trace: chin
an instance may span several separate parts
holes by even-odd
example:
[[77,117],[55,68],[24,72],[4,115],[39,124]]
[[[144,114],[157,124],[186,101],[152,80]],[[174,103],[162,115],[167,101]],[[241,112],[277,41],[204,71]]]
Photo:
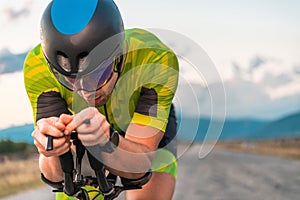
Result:
[[101,107],[102,106],[107,102],[108,98],[109,97],[105,97],[101,98],[101,97],[97,99],[96,98],[94,102],[93,102],[95,107]]

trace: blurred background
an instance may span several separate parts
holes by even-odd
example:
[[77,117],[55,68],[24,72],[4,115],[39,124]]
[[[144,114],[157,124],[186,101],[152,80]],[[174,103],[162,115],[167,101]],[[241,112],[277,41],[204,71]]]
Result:
[[[172,31],[172,37],[161,37],[178,54],[181,66],[182,80],[179,85],[175,101],[179,121],[182,125],[178,134],[179,145],[179,176],[175,198],[206,199],[233,199],[242,194],[248,199],[254,191],[259,191],[255,199],[280,199],[284,196],[290,199],[300,194],[300,163],[300,52],[300,2],[296,0],[212,0],[160,1],[116,0],[127,28],[144,28],[155,31],[162,29]],[[13,174],[11,162],[18,162],[21,171],[22,166],[30,166],[32,176],[24,178],[22,172],[20,177],[9,177],[5,180],[15,179],[12,184],[19,184],[17,188],[32,188],[27,184],[33,182],[40,186],[37,159],[31,136],[33,125],[31,108],[24,89],[22,72],[23,62],[28,51],[39,43],[39,23],[41,15],[50,0],[20,0],[8,1],[0,0],[0,92],[1,96],[0,113],[0,176]],[[201,72],[201,64],[188,61],[196,52],[200,52],[209,62],[208,67],[216,68],[216,72],[210,78]],[[199,161],[199,153],[203,147],[218,141],[212,154]],[[189,170],[200,174],[194,181],[187,177]],[[209,140],[209,129],[215,125],[220,128],[216,134],[212,128],[213,139]],[[215,163],[224,163],[224,166],[211,171],[206,170],[219,165]],[[1,189],[0,197],[11,193],[11,191]],[[186,92],[186,87],[191,88],[193,99]],[[271,157],[246,157],[250,155],[263,156],[268,155]],[[193,168],[188,168],[188,163],[194,163]],[[0,188],[11,187],[8,183]],[[246,186],[241,188],[239,180]],[[259,168],[246,168],[255,165]],[[258,187],[266,184],[268,188]],[[256,176],[262,179],[252,179]],[[183,45],[184,41],[191,42]],[[191,132],[190,127],[194,127]]]

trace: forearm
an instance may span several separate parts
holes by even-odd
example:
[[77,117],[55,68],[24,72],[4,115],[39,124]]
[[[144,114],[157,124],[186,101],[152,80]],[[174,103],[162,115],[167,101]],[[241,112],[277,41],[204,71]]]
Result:
[[49,180],[53,182],[58,182],[63,180],[63,174],[60,163],[59,158],[54,156],[50,157],[45,157],[44,155],[40,154],[39,161],[39,165],[41,173]]
[[151,167],[151,163],[154,156],[155,151],[147,146],[142,144],[137,143],[124,138],[120,136],[119,144],[118,148],[111,154],[107,153],[102,153],[104,163],[109,170],[113,173],[119,176],[131,179],[139,178],[145,174]]

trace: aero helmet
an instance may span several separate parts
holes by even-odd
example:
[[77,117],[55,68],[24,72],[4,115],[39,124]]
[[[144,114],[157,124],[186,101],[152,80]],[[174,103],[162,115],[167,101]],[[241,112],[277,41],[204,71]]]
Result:
[[104,85],[110,78],[114,71],[119,69],[122,60],[124,37],[124,28],[121,15],[116,5],[113,0],[53,0],[46,8],[42,16],[40,33],[42,50],[50,68],[60,83],[71,90],[75,90],[81,89],[89,91],[95,91]]

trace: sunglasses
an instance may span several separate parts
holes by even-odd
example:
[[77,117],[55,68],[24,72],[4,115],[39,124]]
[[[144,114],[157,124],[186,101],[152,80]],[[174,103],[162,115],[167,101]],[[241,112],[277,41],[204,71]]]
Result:
[[49,66],[56,78],[61,84],[70,90],[73,91],[85,90],[86,91],[93,92],[98,90],[107,84],[110,80],[111,79],[114,72],[120,72],[120,70],[122,66],[123,60],[123,55],[116,57],[112,59],[108,59],[104,61],[99,65],[92,71],[87,74],[81,75],[74,73],[69,76],[67,76],[61,73],[57,70],[53,64],[52,64],[47,60]]

